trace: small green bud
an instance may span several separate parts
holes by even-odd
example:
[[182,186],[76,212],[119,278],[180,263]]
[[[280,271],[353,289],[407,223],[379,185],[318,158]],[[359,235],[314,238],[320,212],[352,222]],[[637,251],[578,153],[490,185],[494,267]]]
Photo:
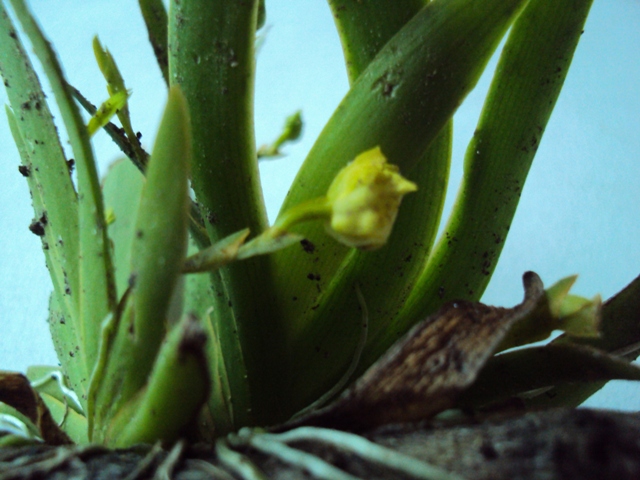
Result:
[[392,230],[402,198],[406,194],[417,190],[417,186],[400,175],[398,167],[388,162],[378,146],[359,155],[338,173],[328,190],[326,197],[331,208],[331,216],[326,225],[327,232],[343,244],[365,250],[374,250],[385,244]]
[[298,140],[301,135],[303,127],[303,123],[301,111],[298,111],[287,117],[284,124],[282,132],[272,145],[264,145],[259,148],[257,155],[259,159],[278,157],[282,155],[280,149],[284,144]]
[[98,130],[106,125],[117,112],[126,106],[129,95],[129,91],[120,91],[115,93],[101,105],[93,116],[88,122],[87,127],[90,136],[93,136]]

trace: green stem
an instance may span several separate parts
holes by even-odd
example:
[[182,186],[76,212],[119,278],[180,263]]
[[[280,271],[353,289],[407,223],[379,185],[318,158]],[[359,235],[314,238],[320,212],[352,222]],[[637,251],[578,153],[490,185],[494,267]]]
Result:
[[[201,209],[212,244],[229,235],[248,227],[255,236],[266,229],[267,221],[258,172],[253,125],[254,45],[259,1],[228,2],[176,1],[170,3],[169,24],[169,68],[171,84],[180,84],[189,104],[193,130],[192,186]],[[271,422],[277,415],[281,402],[277,397],[282,391],[276,386],[283,381],[282,369],[277,359],[281,354],[278,320],[270,311],[269,263],[262,257],[227,265],[214,276],[213,289],[217,293],[214,315],[219,317],[216,321],[236,326],[232,329],[239,337],[249,376],[241,381],[249,383],[252,399],[243,394],[233,399],[236,412],[244,412],[237,427],[254,421]],[[223,349],[235,340],[220,338]]]

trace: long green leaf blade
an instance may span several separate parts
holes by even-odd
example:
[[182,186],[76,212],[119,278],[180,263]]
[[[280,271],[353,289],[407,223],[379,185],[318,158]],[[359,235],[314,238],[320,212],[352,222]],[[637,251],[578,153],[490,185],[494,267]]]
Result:
[[[495,47],[524,1],[490,1],[481,9],[470,8],[469,0],[436,1],[419,12],[390,40],[356,81],[317,141],[292,186],[281,212],[308,199],[323,195],[336,172],[361,152],[379,145],[391,163],[397,164],[410,180],[418,180],[418,164],[465,96],[473,87]],[[344,277],[342,289],[359,267],[368,273],[383,263],[380,257],[369,266],[356,267],[350,256],[359,255],[335,243],[325,234],[321,225],[309,224],[297,228],[315,248],[312,255],[301,249],[276,254],[274,280],[281,295],[279,299],[280,316],[287,321],[289,349],[293,350],[294,378],[307,384],[301,402],[312,399],[307,389],[314,380],[326,388],[339,377],[341,368],[347,365],[357,337],[357,324],[340,327],[340,335],[335,332],[340,320],[327,312],[337,306],[326,292]],[[426,245],[410,268],[422,269],[421,255],[428,253],[433,233],[431,221],[437,223],[444,187],[441,175],[448,169],[448,155],[441,152],[440,160],[419,174],[426,191],[419,194],[422,202],[433,187],[435,201],[424,204],[426,220],[417,230],[418,242]],[[362,286],[365,301],[380,296],[382,271],[389,277],[388,262],[370,283],[363,275],[362,282],[377,286],[368,292],[367,284]],[[348,333],[338,355],[322,349],[333,342],[328,336],[332,330],[339,337],[346,329]],[[379,334],[383,329],[382,318],[396,315],[396,305],[390,313],[371,308],[373,328]],[[356,319],[357,305],[354,295],[345,305],[351,319]],[[315,311],[326,308],[326,312],[319,321]],[[413,274],[408,273],[405,287],[413,282]],[[392,343],[396,327],[385,341]],[[315,288],[306,288],[312,278]],[[307,351],[304,363],[298,359]],[[305,380],[305,367],[310,371]],[[404,234],[411,226],[404,226]],[[404,280],[395,284],[400,288]]]
[[169,85],[168,63],[168,17],[166,9],[162,0],[139,0],[139,6],[147,28],[150,43],[152,47],[159,67],[161,71],[166,84]]
[[[0,47],[0,69],[13,110],[7,108],[6,113],[11,131],[22,160],[21,170],[25,176],[31,193],[36,219],[42,223],[44,252],[56,292],[65,297],[63,307],[67,315],[73,315],[76,310],[76,302],[65,291],[67,287],[74,293],[78,284],[77,262],[78,246],[77,200],[64,154],[42,89],[20,42],[4,10],[0,16],[1,35],[9,35],[13,32],[13,41],[4,41]],[[19,118],[13,112],[19,112]]]
[[[489,361],[472,387],[463,394],[461,404],[481,407],[495,402],[499,403],[520,395],[527,401],[528,393],[540,389],[547,389],[555,385],[559,386],[572,385],[577,389],[594,382],[605,382],[612,379],[640,380],[640,368],[612,355],[590,347],[568,344],[551,344],[543,347],[531,347],[498,355]],[[547,390],[540,394],[543,399],[556,396]]]
[[493,272],[506,238],[529,170],[543,133],[561,89],[593,0],[553,2],[545,0],[531,0],[512,28],[501,58],[476,130],[466,152],[463,181],[450,219],[419,282],[407,303],[406,317],[412,318],[426,316],[444,302],[455,299],[476,300],[480,298]]
[[[361,310],[352,286],[359,285],[369,311],[369,338],[356,371],[363,372],[407,330],[407,325],[398,323],[398,314],[423,268],[436,233],[443,205],[451,151],[452,128],[450,122],[428,149],[421,161],[411,171],[419,185],[419,191],[408,196],[403,201],[391,236],[384,247],[374,252],[352,251],[344,260],[335,276],[324,284],[315,305],[304,313],[308,327],[299,335],[293,354],[292,398],[297,401],[296,407],[302,407],[332,385],[349,364],[361,329]],[[314,255],[309,241],[304,244],[310,258]],[[332,247],[326,244],[325,251]],[[322,282],[315,280],[316,286]]]
[[93,367],[97,355],[100,324],[106,315],[113,310],[115,303],[115,289],[101,193],[92,149],[86,127],[72,96],[55,53],[40,29],[23,0],[10,0],[15,12],[31,42],[51,85],[67,131],[77,167],[78,183],[79,239],[79,315],[75,327],[80,333],[81,345],[80,352],[89,370]]
[[189,200],[189,166],[191,158],[191,141],[188,108],[179,87],[172,86],[147,171],[146,182],[143,187],[131,244],[129,290],[121,316],[115,319],[114,337],[106,336],[104,341],[110,344],[104,365],[93,373],[91,390],[95,396],[90,399],[95,410],[94,420],[96,440],[104,438],[106,428],[115,412],[132,399],[145,385],[171,320],[172,302],[180,296],[179,281],[186,253]]
[[50,326],[57,354],[74,388],[83,402],[88,374],[87,364],[76,349],[82,344],[81,333],[73,328],[78,318],[79,300],[79,247],[78,202],[65,156],[41,86],[30,61],[3,4],[0,4],[0,35],[7,40],[0,41],[0,70],[12,108],[6,110],[10,128],[22,160],[21,172],[25,175],[30,189],[35,215],[31,229],[42,238],[45,257],[54,288],[53,296],[60,299],[51,315]]
[[348,74],[350,81],[353,82],[369,64],[391,37],[397,33],[417,12],[425,6],[426,0],[370,0],[366,2],[361,2],[350,0],[328,0],[340,36]]

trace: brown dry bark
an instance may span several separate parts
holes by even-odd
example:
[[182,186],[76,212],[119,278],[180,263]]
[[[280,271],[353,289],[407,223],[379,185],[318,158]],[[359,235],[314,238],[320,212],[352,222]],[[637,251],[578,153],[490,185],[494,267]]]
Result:
[[[365,436],[376,443],[425,461],[470,479],[640,479],[640,414],[578,409],[559,409],[537,412],[497,416],[465,421],[454,425],[434,422],[389,426],[368,432]],[[38,446],[1,449],[0,454],[0,479],[122,479],[171,478],[177,480],[192,480],[216,478],[239,478],[221,473],[213,447],[202,444],[168,451],[147,447],[111,451],[101,447]],[[319,442],[305,441],[289,445],[313,453],[354,476],[366,479],[409,478]],[[314,478],[304,472],[245,447],[240,451],[253,461],[269,478],[284,479]]]

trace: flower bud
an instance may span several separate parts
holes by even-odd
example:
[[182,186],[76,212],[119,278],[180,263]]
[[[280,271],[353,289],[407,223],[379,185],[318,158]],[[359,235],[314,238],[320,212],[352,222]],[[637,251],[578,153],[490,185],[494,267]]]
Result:
[[343,244],[365,250],[374,250],[385,244],[391,232],[403,195],[417,190],[417,186],[400,175],[398,167],[388,162],[378,146],[359,155],[338,173],[328,190],[326,197],[331,208],[331,216],[326,225],[327,232]]

